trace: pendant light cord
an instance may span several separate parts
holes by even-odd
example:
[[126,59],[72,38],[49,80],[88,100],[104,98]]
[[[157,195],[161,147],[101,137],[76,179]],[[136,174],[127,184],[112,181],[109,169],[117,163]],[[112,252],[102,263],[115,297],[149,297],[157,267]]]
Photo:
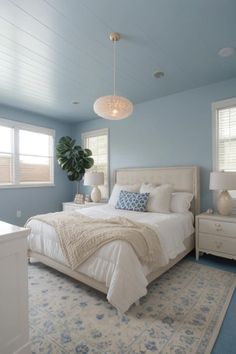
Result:
[[117,41],[113,40],[113,93],[114,97],[116,94],[115,90],[116,80],[116,42]]

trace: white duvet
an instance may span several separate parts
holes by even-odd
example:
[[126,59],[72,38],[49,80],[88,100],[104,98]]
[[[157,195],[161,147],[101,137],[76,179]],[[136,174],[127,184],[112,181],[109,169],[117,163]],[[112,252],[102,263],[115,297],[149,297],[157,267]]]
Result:
[[[148,282],[146,276],[155,269],[140,263],[131,245],[123,241],[114,241],[103,246],[87,260],[77,268],[77,271],[106,284],[108,289],[107,298],[110,303],[122,312],[127,311],[129,307],[141,297],[146,295]],[[160,242],[162,250],[162,258],[160,261],[163,266],[168,264],[169,261],[185,250],[184,240],[194,232],[192,213],[180,214],[175,213],[165,214],[146,212],[138,212],[119,210],[107,204],[88,208],[80,209],[79,212],[90,217],[105,218],[116,216],[123,216],[132,220],[152,225],[156,229]],[[60,246],[58,237],[53,227],[37,220],[31,220],[28,225],[32,231],[29,237],[29,249],[33,251],[49,257],[63,264],[67,264],[63,256]]]

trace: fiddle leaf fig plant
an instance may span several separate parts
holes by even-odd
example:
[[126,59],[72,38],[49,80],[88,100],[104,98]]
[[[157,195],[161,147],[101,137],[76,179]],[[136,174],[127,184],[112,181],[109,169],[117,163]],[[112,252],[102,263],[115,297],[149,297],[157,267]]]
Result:
[[[77,181],[77,182],[81,181],[87,169],[91,168],[94,163],[92,156],[92,151],[89,149],[84,149],[80,146],[76,144],[76,140],[68,136],[63,136],[65,137],[61,137],[56,147],[56,154],[57,160],[60,166],[67,174],[68,179],[71,181]],[[77,190],[78,188],[78,183],[77,184]]]

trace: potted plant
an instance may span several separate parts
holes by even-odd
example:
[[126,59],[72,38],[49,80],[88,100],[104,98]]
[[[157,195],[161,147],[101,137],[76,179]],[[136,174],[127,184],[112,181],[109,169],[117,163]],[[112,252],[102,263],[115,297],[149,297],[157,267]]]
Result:
[[89,149],[84,149],[80,146],[76,144],[76,140],[68,136],[63,136],[65,137],[61,137],[56,147],[56,154],[57,160],[60,166],[63,170],[67,172],[67,176],[70,181],[77,181],[77,195],[79,191],[79,183],[82,179],[87,169],[89,169],[93,166],[94,162],[92,155],[92,151]]

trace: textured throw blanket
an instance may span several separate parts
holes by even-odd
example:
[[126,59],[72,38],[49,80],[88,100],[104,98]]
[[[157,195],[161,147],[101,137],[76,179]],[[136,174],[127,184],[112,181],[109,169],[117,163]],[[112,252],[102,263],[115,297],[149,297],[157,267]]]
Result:
[[72,269],[76,268],[87,259],[101,247],[106,244],[115,240],[120,240],[128,242],[132,246],[140,261],[148,263],[157,263],[161,249],[157,233],[151,227],[144,224],[135,222],[123,217],[115,217],[107,219],[97,219],[89,217],[79,213],[68,213],[58,212],[56,213],[51,213],[34,216],[27,221],[26,225],[32,220],[38,220],[48,224],[54,227],[58,235],[62,251],[65,258]]

